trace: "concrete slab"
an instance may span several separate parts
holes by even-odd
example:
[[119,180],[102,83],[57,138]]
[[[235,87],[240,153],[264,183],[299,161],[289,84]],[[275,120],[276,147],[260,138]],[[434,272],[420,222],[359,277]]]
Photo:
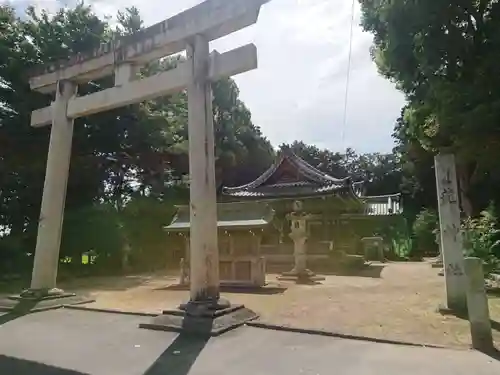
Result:
[[148,321],[148,317],[60,309],[28,315],[4,323],[0,327],[0,374],[59,375],[87,374],[98,375],[148,375],[167,374],[171,375],[224,374],[237,373],[241,375],[270,374],[278,375],[305,374],[330,374],[334,371],[346,375],[379,374],[383,375],[416,374],[467,375],[491,375],[500,373],[500,362],[478,352],[458,350],[421,348],[374,343],[246,327],[235,330],[216,338],[204,339],[195,339],[169,332],[151,331],[137,328],[140,323]]

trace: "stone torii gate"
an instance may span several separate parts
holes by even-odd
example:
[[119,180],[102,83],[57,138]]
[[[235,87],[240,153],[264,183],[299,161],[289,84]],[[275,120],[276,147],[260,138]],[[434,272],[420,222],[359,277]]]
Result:
[[[190,169],[191,253],[190,301],[182,307],[186,314],[199,316],[201,311],[218,311],[217,317],[240,310],[219,299],[219,284],[216,200],[214,161],[214,141],[211,82],[220,79],[257,68],[257,53],[255,45],[251,44],[220,54],[216,52],[209,54],[209,42],[251,25],[257,21],[261,6],[270,0],[208,0],[192,8],[132,35],[120,38],[86,54],[79,54],[68,60],[42,67],[30,79],[31,88],[41,93],[56,94],[51,106],[32,111],[31,122],[32,127],[52,125],[31,285],[30,289],[6,302],[0,302],[0,307],[12,307],[14,302],[26,299],[35,300],[40,308],[77,302],[76,296],[56,288],[56,283],[67,182],[69,169],[74,119],[109,110],[187,89],[188,95],[188,125]],[[146,63],[179,52],[187,49],[187,61],[179,64],[176,68],[147,78],[137,79],[137,70]],[[115,78],[114,87],[83,96],[77,96],[77,85],[113,74]],[[161,317],[160,325],[168,328],[171,324],[165,321],[166,315]],[[174,312],[173,325],[178,326],[177,318],[180,313]],[[252,313],[239,311],[238,315],[251,317]],[[200,314],[215,319],[212,315]]]

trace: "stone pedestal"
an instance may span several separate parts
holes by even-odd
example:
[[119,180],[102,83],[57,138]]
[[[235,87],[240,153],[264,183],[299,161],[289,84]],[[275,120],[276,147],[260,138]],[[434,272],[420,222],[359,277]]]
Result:
[[41,289],[37,290],[29,289],[16,296],[10,296],[0,300],[0,311],[7,311],[13,313],[22,314],[59,308],[65,305],[73,305],[94,302],[94,299],[87,296],[64,292],[62,289],[52,288],[54,289]]
[[278,278],[279,280],[288,281],[295,281],[301,283],[315,282],[324,280],[324,277],[318,276],[313,272],[307,268],[307,260],[306,245],[307,235],[306,224],[307,216],[299,213],[293,212],[295,213],[290,214],[291,226],[291,232],[289,235],[294,243],[294,268],[290,271],[282,273]]
[[151,322],[139,324],[139,327],[149,329],[156,330],[180,332],[200,336],[216,336],[235,328],[239,327],[247,322],[258,318],[257,314],[251,310],[246,308],[242,305],[231,305],[229,302],[222,299],[212,301],[196,302],[191,301],[182,305],[176,310],[165,310],[162,315],[153,318]]

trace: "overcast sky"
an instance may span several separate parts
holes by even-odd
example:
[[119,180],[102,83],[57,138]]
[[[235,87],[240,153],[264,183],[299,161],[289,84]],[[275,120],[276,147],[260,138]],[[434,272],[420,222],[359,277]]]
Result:
[[[212,47],[222,52],[252,42],[258,46],[259,69],[234,77],[241,91],[241,98],[251,110],[254,123],[258,125],[275,146],[281,143],[299,140],[335,151],[340,151],[347,146],[354,147],[358,152],[391,151],[393,144],[391,133],[396,119],[404,102],[403,96],[395,89],[393,84],[379,76],[369,54],[371,35],[363,33],[359,25],[359,7],[356,0],[355,25],[353,39],[352,60],[344,143],[342,141],[344,106],[351,13],[351,0],[273,0],[262,8],[257,24],[212,43]],[[85,0],[100,14],[114,16],[119,9],[134,5],[140,10],[146,26],[153,24],[201,2],[200,0]],[[30,4],[53,11],[62,5],[76,3],[72,0],[10,0],[12,4],[20,10]]]

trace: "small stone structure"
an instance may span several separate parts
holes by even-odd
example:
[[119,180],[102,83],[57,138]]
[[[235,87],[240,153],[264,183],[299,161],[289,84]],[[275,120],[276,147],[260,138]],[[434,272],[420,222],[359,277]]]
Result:
[[492,330],[489,312],[488,299],[486,293],[484,276],[482,262],[480,258],[470,257],[464,259],[464,267],[467,279],[467,300],[468,316],[470,324],[472,342],[472,346],[476,349],[484,351],[489,351],[493,349],[493,343]]
[[306,241],[308,237],[307,228],[306,224],[309,217],[310,216],[300,211],[302,210],[302,204],[300,201],[294,202],[294,211],[287,216],[291,223],[291,228],[289,236],[294,242],[294,266],[292,270],[288,272],[284,272],[279,278],[281,280],[292,280],[302,282],[311,282],[324,280],[324,277],[317,276],[307,268],[307,264]]
[[373,257],[372,249],[376,250],[376,260],[381,262],[385,262],[383,239],[382,237],[362,237],[361,241],[363,245],[364,255],[365,260],[374,260]]

